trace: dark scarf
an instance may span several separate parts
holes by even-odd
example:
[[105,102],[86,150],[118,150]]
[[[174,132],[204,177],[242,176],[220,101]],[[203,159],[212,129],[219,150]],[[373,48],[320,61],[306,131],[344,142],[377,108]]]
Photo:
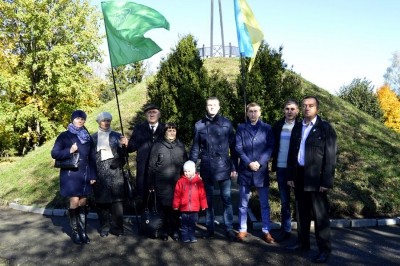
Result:
[[87,130],[83,127],[76,127],[71,122],[68,126],[67,130],[73,134],[77,135],[78,139],[80,140],[81,144],[85,144],[85,143],[90,141],[90,136]]

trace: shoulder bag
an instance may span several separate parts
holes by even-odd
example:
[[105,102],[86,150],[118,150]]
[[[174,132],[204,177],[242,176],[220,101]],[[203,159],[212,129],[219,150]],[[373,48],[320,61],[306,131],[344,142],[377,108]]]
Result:
[[[75,152],[75,153],[70,154],[70,157],[66,159],[56,159],[55,162],[54,167],[57,168],[64,169],[68,169],[72,170],[74,169],[78,169],[79,165],[80,157],[79,152]],[[72,140],[71,141],[72,143]]]

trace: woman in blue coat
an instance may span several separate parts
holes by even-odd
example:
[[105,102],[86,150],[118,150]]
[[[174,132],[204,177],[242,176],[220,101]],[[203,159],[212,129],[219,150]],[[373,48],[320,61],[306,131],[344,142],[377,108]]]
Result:
[[75,110],[71,116],[71,122],[68,126],[66,131],[61,133],[57,138],[51,153],[52,158],[61,160],[69,158],[72,153],[78,152],[80,156],[79,168],[75,170],[69,169],[60,169],[60,194],[65,197],[69,197],[69,205],[68,214],[72,231],[72,239],[74,243],[79,244],[83,243],[88,244],[90,240],[87,235],[86,231],[87,201],[87,196],[92,193],[92,185],[96,180],[96,151],[91,138],[88,132],[84,126],[86,119],[86,113],[81,110]]
[[237,237],[238,241],[243,241],[247,234],[247,212],[251,186],[257,187],[261,209],[263,240],[268,243],[273,243],[274,240],[270,233],[270,211],[268,195],[269,185],[268,162],[270,159],[274,145],[273,133],[270,125],[263,122],[259,119],[261,115],[261,107],[255,103],[249,103],[246,108],[248,120],[245,124],[239,125],[236,135],[236,151],[240,161],[238,169],[238,181],[240,194],[239,213],[239,221],[240,225]]

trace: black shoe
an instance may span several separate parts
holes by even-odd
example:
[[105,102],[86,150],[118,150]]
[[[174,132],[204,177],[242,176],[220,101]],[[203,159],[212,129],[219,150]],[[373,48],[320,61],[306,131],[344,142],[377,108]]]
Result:
[[323,263],[327,262],[330,256],[330,253],[328,252],[320,252],[316,257],[312,259],[312,262],[315,263]]
[[174,241],[178,241],[179,239],[179,235],[176,231],[174,234],[173,232],[172,238]]
[[230,231],[227,231],[226,235],[229,240],[230,241],[234,241],[236,240],[236,236],[237,234],[232,230],[228,230]]
[[111,228],[109,232],[109,233],[118,237],[124,235],[124,233],[122,229]]
[[278,236],[274,237],[275,241],[278,242],[282,242],[286,240],[290,239],[291,235],[291,234],[290,232],[282,231],[281,231]]
[[292,245],[290,245],[285,247],[285,249],[292,251],[306,251],[310,250],[310,246],[303,245],[300,243],[296,243]]
[[76,244],[82,244],[82,243],[79,233],[78,234],[77,230],[73,230],[71,235],[72,241]]
[[100,233],[100,237],[107,237],[109,233],[109,231],[101,231]]
[[206,232],[202,234],[202,238],[213,238],[214,236],[214,231],[209,231],[207,230]]

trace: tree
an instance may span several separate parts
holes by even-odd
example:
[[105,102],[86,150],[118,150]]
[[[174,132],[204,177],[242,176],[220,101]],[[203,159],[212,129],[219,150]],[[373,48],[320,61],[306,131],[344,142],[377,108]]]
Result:
[[388,67],[384,76],[385,83],[387,83],[394,91],[399,97],[400,95],[400,53],[398,52],[394,52],[396,53],[393,53],[392,63],[390,67]]
[[374,86],[371,85],[371,82],[365,79],[355,78],[349,85],[340,87],[338,96],[348,102],[352,104],[362,111],[383,122],[383,113],[380,107],[377,96],[374,92]]
[[0,1],[0,39],[2,70],[0,74],[0,91],[4,92],[3,101],[8,103],[8,116],[12,118],[12,125],[14,133],[19,141],[16,148],[21,155],[55,136],[68,121],[72,110],[78,108],[88,111],[98,104],[99,87],[104,86],[101,80],[92,77],[92,69],[88,66],[89,62],[102,60],[98,50],[101,40],[98,30],[99,26],[99,15],[87,0],[62,0],[58,1],[46,0],[40,1],[21,0],[17,1]]
[[385,120],[384,123],[388,128],[391,128],[396,131],[400,133],[400,101],[396,94],[388,85],[385,85],[378,89],[377,94],[378,99],[380,106],[383,111]]
[[[303,95],[303,91],[300,78],[292,71],[287,69],[287,65],[282,58],[282,47],[277,51],[271,48],[264,41],[260,47],[256,57],[255,63],[249,74],[247,71],[247,64],[244,68],[245,74],[245,82],[240,74],[237,79],[237,87],[240,88],[240,94],[243,94],[243,88],[245,85],[247,98],[247,103],[256,102],[261,105],[264,120],[270,124],[282,117],[282,110],[285,101],[289,98],[300,100]],[[235,121],[239,122],[243,122],[244,116],[243,99],[236,108],[241,112],[235,114]]]
[[162,120],[177,123],[179,138],[188,144],[192,140],[193,127],[194,123],[204,115],[206,98],[209,94],[209,77],[196,48],[196,43],[192,35],[187,35],[182,38],[164,61],[161,62],[159,70],[153,82],[149,83],[148,90],[149,100],[162,108]]
[[[232,120],[234,124],[242,123],[244,119],[244,104],[242,88],[243,81],[242,76],[238,76],[236,84],[230,84],[220,71],[214,70],[208,75],[199,56],[193,36],[188,35],[179,42],[176,48],[161,65],[160,69],[153,82],[149,84],[148,91],[150,101],[158,104],[162,107],[164,121],[176,121],[180,125],[179,136],[188,144],[191,140],[194,123],[204,115],[206,99],[211,96],[217,96],[220,100],[222,114]],[[260,104],[263,108],[263,116],[266,121],[271,123],[282,117],[282,110],[284,102],[289,98],[300,99],[303,94],[300,78],[294,74],[291,70],[287,70],[282,58],[282,48],[277,51],[270,49],[264,42],[260,47],[253,67],[250,73],[245,72],[247,103],[254,101]]]
[[[131,88],[142,81],[146,70],[143,61],[138,61],[138,62],[114,68],[114,77],[118,94],[122,93]],[[114,84],[111,67],[108,72],[107,76],[109,83],[106,88],[106,89],[101,92],[100,98],[103,103],[109,101],[115,97]]]

